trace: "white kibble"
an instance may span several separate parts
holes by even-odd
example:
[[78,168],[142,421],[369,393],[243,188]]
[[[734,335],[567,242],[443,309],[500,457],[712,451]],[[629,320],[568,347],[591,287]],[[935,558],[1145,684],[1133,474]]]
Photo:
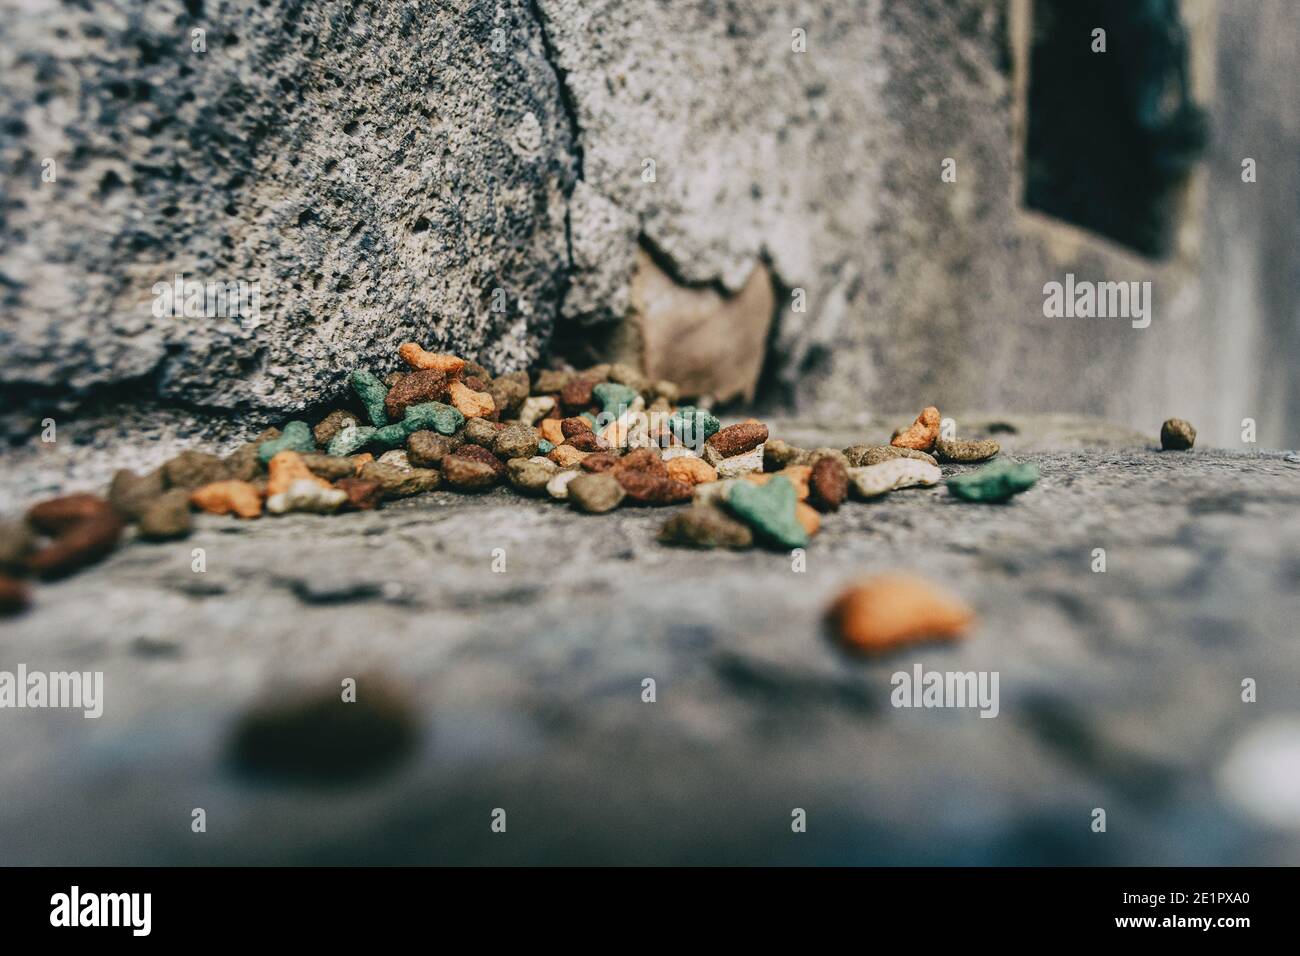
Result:
[[286,491],[270,496],[267,500],[266,506],[268,511],[275,514],[283,514],[289,512],[307,512],[325,514],[336,512],[348,499],[347,493],[341,489],[323,486],[314,480],[300,479],[292,483]]
[[558,472],[548,480],[546,487],[547,492],[554,500],[568,500],[568,484],[583,472],[571,469]]
[[378,463],[392,465],[403,470],[411,470],[412,466],[409,461],[407,451],[402,449],[394,449],[384,453],[377,459]]
[[720,479],[740,477],[744,475],[763,471],[764,443],[760,443],[755,448],[741,454],[724,458],[709,444],[704,445],[704,457],[707,463],[714,467],[718,473]]
[[909,458],[898,458],[873,465],[847,469],[852,487],[860,498],[874,498],[894,490],[917,486],[933,486],[941,480],[942,474],[938,467],[927,462]]
[[535,426],[536,422],[555,408],[556,402],[554,396],[531,396],[524,401],[520,411],[519,421],[530,427]]

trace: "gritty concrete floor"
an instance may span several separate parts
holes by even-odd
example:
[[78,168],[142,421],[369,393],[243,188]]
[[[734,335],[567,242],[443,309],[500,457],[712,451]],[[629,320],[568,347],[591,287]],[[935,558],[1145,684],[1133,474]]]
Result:
[[[906,491],[829,516],[797,574],[787,553],[670,550],[653,539],[669,510],[626,509],[599,518],[499,491],[475,498],[441,493],[393,504],[379,513],[237,521],[203,516],[186,542],[127,545],[96,569],[38,590],[33,611],[0,627],[0,669],[103,670],[106,702],[101,720],[49,709],[0,711],[0,863],[1019,863],[1228,864],[1300,862],[1300,651],[1300,468],[1278,452],[1159,453],[1143,437],[1087,420],[1015,417],[1003,453],[1040,463],[1041,484],[1005,506],[961,504],[940,489]],[[232,723],[253,704],[295,686],[337,687],[342,677],[378,674],[399,685],[418,717],[421,743],[398,767],[342,789],[248,780],[226,758]],[[862,572],[908,567],[942,582],[977,608],[980,623],[965,644],[923,646],[875,661],[851,658],[827,639],[821,615],[838,588]],[[919,663],[929,670],[999,672],[1000,714],[890,707],[891,675]],[[772,434],[807,446],[881,440],[884,422],[831,429],[781,421]],[[1242,679],[1258,681],[1258,703],[1242,702]],[[807,833],[791,832],[793,809],[807,811]],[[1091,571],[1093,548],[1106,549],[1107,572]],[[190,570],[194,547],[206,550],[207,572]],[[207,832],[191,832],[192,810],[206,810]],[[1106,833],[1091,832],[1094,807],[1106,810]],[[494,808],[506,810],[506,833],[490,830]],[[657,702],[641,701],[645,677],[656,680]],[[496,548],[504,549],[506,571],[491,572]]]

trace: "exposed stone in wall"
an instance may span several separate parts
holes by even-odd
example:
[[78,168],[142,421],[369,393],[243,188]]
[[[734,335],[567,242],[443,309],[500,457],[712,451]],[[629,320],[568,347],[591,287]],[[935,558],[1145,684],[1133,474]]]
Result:
[[[341,0],[119,0],[82,5],[4,0],[0,69],[2,224],[0,235],[0,386],[11,414],[34,383],[44,397],[95,394],[125,387],[162,401],[214,410],[259,409],[285,413],[328,398],[356,363],[390,364],[397,344],[409,338],[456,349],[502,371],[534,362],[549,334],[566,280],[565,200],[577,174],[574,143],[536,17],[523,1],[352,3]],[[152,286],[179,273],[198,280],[250,279],[260,286],[260,320],[154,317]],[[55,160],[56,181],[41,181],[46,157]],[[204,51],[196,51],[194,30],[203,30]]]

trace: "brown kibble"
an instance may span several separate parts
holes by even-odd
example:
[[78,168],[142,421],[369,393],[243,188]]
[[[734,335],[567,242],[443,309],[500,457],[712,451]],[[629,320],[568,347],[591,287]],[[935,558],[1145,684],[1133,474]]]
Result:
[[377,481],[364,479],[356,477],[346,477],[335,482],[333,486],[346,492],[348,496],[348,507],[357,510],[372,510],[378,506],[383,496],[383,486]]
[[313,428],[313,437],[317,445],[321,447],[327,446],[342,428],[350,424],[355,425],[360,423],[357,416],[351,412],[343,409],[337,409],[332,411]]
[[822,511],[836,511],[847,496],[848,484],[848,473],[844,466],[836,459],[828,456],[817,459],[811,470],[809,482],[811,503]]
[[251,483],[234,480],[227,480],[212,483],[196,490],[190,496],[191,503],[199,509],[212,514],[223,515],[233,513],[241,518],[250,519],[260,517],[262,509],[262,500],[257,490]]
[[413,433],[407,438],[406,448],[409,462],[412,466],[424,468],[434,468],[439,466],[443,458],[459,447],[463,440],[458,437],[444,436],[430,430],[421,430]]
[[24,582],[0,573],[0,616],[11,616],[20,613],[30,605],[30,590]]
[[585,452],[605,451],[609,449],[609,444],[591,431],[585,431],[565,440],[566,444]]
[[230,478],[230,466],[216,455],[187,449],[166,462],[162,467],[167,487],[179,487],[192,490],[213,482]]
[[890,445],[857,445],[844,448],[843,453],[848,467],[865,467],[902,457],[925,461],[933,466],[939,464],[934,456],[922,451]]
[[683,502],[690,501],[694,493],[692,487],[682,481],[673,480],[667,474],[657,475],[650,471],[622,470],[616,468],[611,472],[630,500],[641,505],[679,505]]
[[33,528],[46,535],[57,536],[86,521],[116,515],[108,502],[96,495],[81,493],[50,499],[32,506],[27,513],[27,521]]
[[666,478],[668,473],[660,454],[656,450],[649,448],[639,448],[631,451],[618,460],[615,471],[620,472],[642,472],[657,477]]
[[432,369],[421,369],[404,376],[401,381],[391,387],[385,398],[385,412],[391,422],[400,421],[406,408],[410,405],[442,400],[446,397],[448,389],[448,376],[443,372]]
[[311,471],[299,453],[286,449],[275,454],[268,464],[269,475],[266,491],[267,497],[287,491],[293,483],[300,480],[309,481],[321,487],[327,488],[331,486],[329,481],[319,477]]
[[573,372],[549,370],[538,371],[532,390],[532,395],[552,395],[561,392],[575,377]]
[[354,475],[358,466],[353,458],[336,456],[315,452],[308,453],[299,453],[304,464],[314,475],[329,482]]
[[755,422],[746,422],[722,428],[706,441],[721,458],[728,458],[748,452],[767,440],[768,436],[768,426]]
[[162,469],[158,468],[140,477],[128,469],[121,469],[114,473],[108,493],[108,501],[118,513],[130,520],[138,520],[147,508],[160,496],[164,493],[165,485]]
[[442,476],[451,487],[461,491],[475,491],[485,489],[496,483],[498,477],[493,468],[483,462],[453,454],[444,458],[442,465]]
[[401,345],[398,350],[399,356],[414,370],[430,370],[442,373],[449,379],[458,376],[465,368],[465,359],[449,354],[429,352],[415,342],[409,342]]
[[560,423],[562,436],[566,439],[571,439],[581,434],[587,433],[594,434],[590,421],[586,418],[579,416],[562,419]]
[[105,501],[93,495],[79,494],[49,500],[32,507],[27,514],[28,523],[37,530],[53,537],[52,541],[27,558],[27,567],[43,577],[52,578],[64,575],[99,560],[116,548],[125,525],[124,519]]
[[891,441],[894,446],[922,451],[930,451],[939,435],[941,418],[937,407],[927,406],[911,426],[901,432],[895,434]]
[[459,457],[466,460],[475,461],[487,465],[492,468],[497,477],[505,477],[506,467],[502,461],[489,450],[480,446],[467,444],[453,452],[450,457]]
[[448,389],[449,401],[468,419],[478,418],[488,416],[496,409],[492,396],[488,392],[476,391],[458,381],[451,383]]
[[610,470],[618,466],[619,457],[609,452],[598,452],[587,455],[581,459],[580,466],[583,470],[593,473],[601,473]]
[[169,540],[184,537],[190,533],[192,525],[190,510],[189,493],[186,489],[170,489],[157,498],[139,517],[139,530],[141,537],[147,540],[158,541]]
[[718,477],[716,470],[701,458],[690,456],[681,456],[670,459],[666,464],[667,475],[673,479],[692,486],[717,481]]
[[585,377],[578,377],[571,381],[561,389],[558,398],[561,405],[570,412],[577,412],[585,410],[593,404],[593,389],[597,382]]
[[542,438],[550,442],[554,445],[559,445],[564,443],[566,437],[563,432],[562,423],[559,419],[545,418],[540,423],[540,430]]
[[890,573],[870,578],[846,589],[833,604],[830,615],[842,640],[855,649],[869,653],[880,653],[930,638],[951,640],[964,637],[974,620],[974,614],[968,606],[921,578],[906,574]]

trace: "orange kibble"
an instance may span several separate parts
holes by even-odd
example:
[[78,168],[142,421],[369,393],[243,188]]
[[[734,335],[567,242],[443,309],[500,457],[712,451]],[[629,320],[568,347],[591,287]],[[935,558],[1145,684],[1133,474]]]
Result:
[[451,404],[467,418],[483,417],[491,414],[495,409],[494,400],[490,394],[473,390],[461,382],[455,381],[450,384],[448,391]]
[[691,485],[703,484],[717,481],[718,477],[716,469],[700,458],[688,456],[679,456],[668,460],[665,464],[667,472],[669,478]]
[[964,603],[917,576],[899,573],[889,573],[867,579],[846,589],[832,605],[830,615],[842,640],[855,649],[870,653],[879,653],[928,639],[954,640],[964,637],[974,620],[974,612]]
[[580,451],[572,445],[563,444],[555,446],[547,457],[563,469],[576,468],[590,453]]
[[563,444],[566,439],[562,429],[562,421],[559,419],[543,419],[540,424],[540,429],[542,438],[557,446]]
[[464,359],[450,354],[428,352],[415,342],[409,342],[401,345],[398,350],[401,358],[413,369],[429,369],[445,373],[450,377],[458,376],[462,371],[466,363]]
[[820,528],[820,515],[814,508],[802,501],[796,501],[795,517],[810,537],[816,535]]
[[355,466],[354,475],[359,476],[363,467],[368,463],[374,461],[376,457],[371,453],[367,452],[365,453],[357,454],[350,457],[350,462],[351,460]]
[[299,453],[291,450],[285,450],[275,454],[268,463],[269,475],[266,491],[268,497],[275,494],[286,492],[294,482],[302,480],[309,481],[326,488],[332,487],[330,482],[318,477],[309,469]]
[[789,466],[777,472],[769,473],[753,473],[742,476],[744,479],[759,485],[764,485],[776,475],[784,476],[795,487],[797,500],[801,502],[806,500],[810,493],[809,483],[812,470],[811,466]]
[[208,484],[194,491],[190,497],[191,504],[208,513],[221,515],[233,513],[242,518],[255,518],[260,516],[262,509],[262,500],[256,488],[248,482],[236,480],[225,480]]
[[925,408],[912,425],[898,433],[891,439],[891,445],[921,451],[930,451],[939,437],[941,417],[937,407],[930,406]]

